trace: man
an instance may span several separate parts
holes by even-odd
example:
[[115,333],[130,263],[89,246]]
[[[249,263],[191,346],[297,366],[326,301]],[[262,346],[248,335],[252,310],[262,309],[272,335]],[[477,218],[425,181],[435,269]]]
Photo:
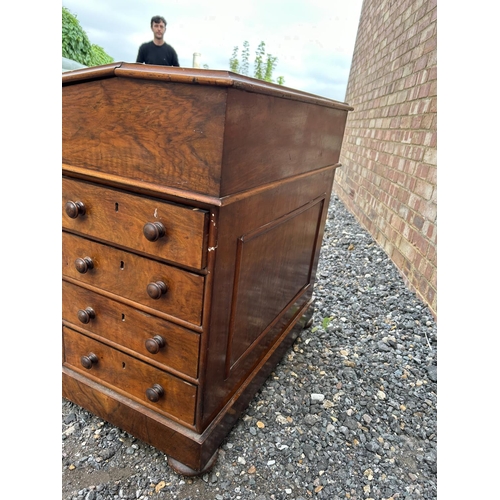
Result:
[[142,44],[139,49],[136,62],[141,63],[158,65],[173,66],[179,67],[178,57],[176,52],[173,47],[168,44],[164,41],[164,36],[166,29],[167,22],[162,16],[154,16],[151,20],[151,29],[154,35],[154,37],[152,41]]

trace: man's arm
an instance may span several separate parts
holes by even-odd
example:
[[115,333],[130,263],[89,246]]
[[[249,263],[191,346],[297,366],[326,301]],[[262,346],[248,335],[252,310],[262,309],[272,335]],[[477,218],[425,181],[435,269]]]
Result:
[[180,67],[177,54],[175,50],[175,49],[172,48],[172,66]]
[[137,57],[136,62],[141,63],[145,63],[144,48],[144,44],[140,46]]

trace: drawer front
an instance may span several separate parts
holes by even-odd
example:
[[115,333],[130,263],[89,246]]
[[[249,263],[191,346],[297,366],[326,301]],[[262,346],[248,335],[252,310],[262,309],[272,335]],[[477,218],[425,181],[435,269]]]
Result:
[[64,365],[83,373],[106,385],[110,386],[141,403],[157,411],[174,417],[193,426],[196,405],[197,387],[120,351],[63,326]]
[[208,212],[201,210],[144,197],[72,179],[62,178],[62,227],[66,229],[103,240],[185,266],[201,269],[205,267],[207,240]]
[[62,277],[69,277],[154,309],[158,311],[181,319],[196,325],[201,325],[203,299],[204,277],[171,266],[84,238],[63,231],[62,238],[63,255],[62,262]]
[[193,378],[197,378],[198,374],[199,344],[200,339],[198,334],[122,303],[100,295],[82,287],[63,281],[62,286],[62,314],[64,320],[103,338],[135,352],[141,356],[167,366]]

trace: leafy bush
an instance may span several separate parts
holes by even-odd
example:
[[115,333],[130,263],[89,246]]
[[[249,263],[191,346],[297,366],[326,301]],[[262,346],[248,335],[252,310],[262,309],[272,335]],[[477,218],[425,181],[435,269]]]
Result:
[[107,64],[113,62],[113,58],[106,54],[102,47],[98,46],[99,45],[92,44],[91,57],[91,61],[90,66],[94,66]]
[[96,66],[113,62],[113,60],[101,47],[90,42],[87,35],[80,25],[75,15],[71,14],[67,8],[62,7],[62,56],[80,63],[86,66]]
[[[273,56],[272,54],[266,53],[265,46],[265,42],[261,41],[257,49],[256,54],[253,71],[253,75],[255,78],[269,82],[274,82],[272,77],[278,61],[277,57]],[[241,57],[241,61],[238,57],[239,47],[235,46],[231,57],[229,61],[230,71],[244,75],[249,76],[249,42],[244,40]],[[280,85],[284,84],[284,76],[279,76],[276,83]]]

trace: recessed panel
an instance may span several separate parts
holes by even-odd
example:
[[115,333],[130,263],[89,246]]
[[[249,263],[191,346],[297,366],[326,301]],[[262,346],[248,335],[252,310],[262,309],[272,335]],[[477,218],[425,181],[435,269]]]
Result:
[[230,367],[251,350],[253,344],[264,335],[310,283],[319,225],[321,220],[323,200],[312,205],[311,204],[239,238],[237,253],[237,264],[233,295],[233,305],[231,313],[229,348],[228,358]]

